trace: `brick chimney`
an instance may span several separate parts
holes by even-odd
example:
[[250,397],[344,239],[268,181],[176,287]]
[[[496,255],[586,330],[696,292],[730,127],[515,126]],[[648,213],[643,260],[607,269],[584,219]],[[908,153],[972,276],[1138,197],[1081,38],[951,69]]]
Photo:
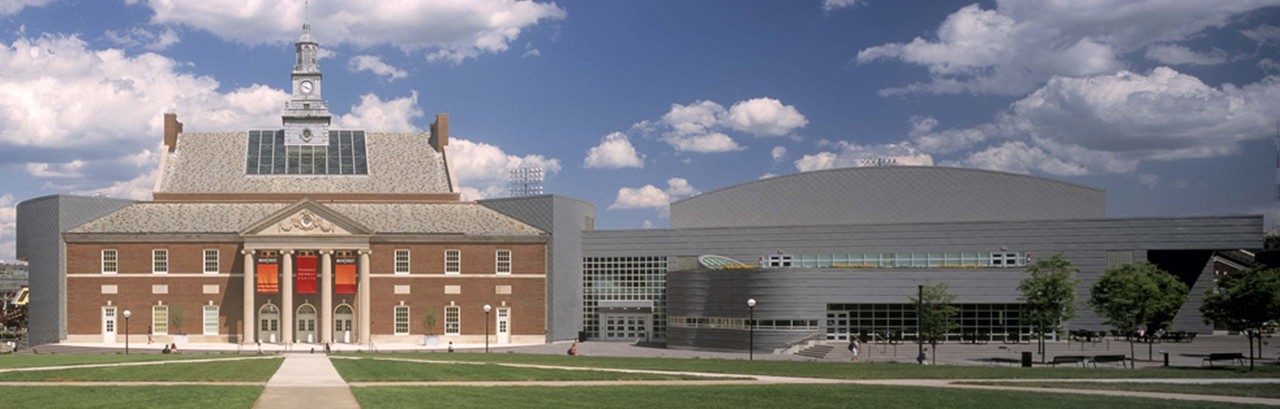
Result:
[[449,121],[447,113],[440,113],[436,115],[436,121],[431,124],[430,128],[431,132],[430,143],[433,148],[439,152],[444,153],[444,148],[448,145],[449,137]]
[[175,113],[164,113],[164,138],[163,142],[169,152],[173,152],[176,148],[177,141],[179,134],[181,134],[183,130],[183,124],[178,121]]

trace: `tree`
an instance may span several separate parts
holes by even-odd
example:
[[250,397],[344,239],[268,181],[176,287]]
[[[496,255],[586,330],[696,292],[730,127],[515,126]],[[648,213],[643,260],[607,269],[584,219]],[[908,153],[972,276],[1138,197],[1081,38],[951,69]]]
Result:
[[432,335],[437,322],[437,318],[434,311],[428,311],[424,314],[423,323],[427,335]]
[[1029,323],[1039,337],[1039,347],[1043,364],[1045,359],[1044,348],[1044,335],[1050,331],[1057,332],[1061,323],[1074,317],[1076,295],[1075,288],[1080,282],[1072,278],[1079,270],[1059,253],[1050,258],[1040,260],[1028,267],[1029,276],[1018,284],[1018,288],[1025,303],[1025,311],[1023,321]]
[[[1091,309],[1104,318],[1112,328],[1128,334],[1138,328],[1143,328],[1148,337],[1169,326],[1178,310],[1188,297],[1188,287],[1174,276],[1160,269],[1152,263],[1143,262],[1115,266],[1107,269],[1100,280],[1091,287],[1091,296],[1089,302]],[[1130,359],[1135,359],[1133,340],[1130,336],[1131,354]],[[1149,344],[1149,359],[1152,351]]]
[[920,309],[918,318],[920,322],[921,333],[919,335],[922,341],[930,344],[933,351],[932,358],[933,363],[936,364],[938,342],[945,339],[946,334],[955,329],[956,325],[952,318],[957,314],[958,310],[953,304],[955,296],[948,292],[948,285],[944,283],[924,284],[921,298],[913,297],[908,298],[913,305],[919,303]]
[[169,308],[169,316],[170,324],[173,328],[173,333],[179,335],[185,335],[185,333],[182,329],[185,323],[185,312],[182,308],[172,304]]
[[1261,346],[1263,332],[1272,321],[1280,320],[1280,269],[1261,267],[1256,267],[1235,275],[1220,276],[1217,280],[1217,286],[1208,290],[1205,301],[1201,308],[1206,323],[1218,323],[1230,330],[1244,332],[1249,341],[1250,359],[1250,370],[1254,368],[1254,339],[1258,340],[1259,350]]

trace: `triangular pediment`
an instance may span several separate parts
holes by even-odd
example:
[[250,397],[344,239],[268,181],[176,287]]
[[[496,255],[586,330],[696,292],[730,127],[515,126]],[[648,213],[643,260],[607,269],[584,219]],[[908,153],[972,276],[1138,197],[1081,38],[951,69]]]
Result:
[[373,234],[372,230],[337,212],[330,208],[310,199],[304,199],[277,211],[255,223],[240,232],[242,236],[365,236]]

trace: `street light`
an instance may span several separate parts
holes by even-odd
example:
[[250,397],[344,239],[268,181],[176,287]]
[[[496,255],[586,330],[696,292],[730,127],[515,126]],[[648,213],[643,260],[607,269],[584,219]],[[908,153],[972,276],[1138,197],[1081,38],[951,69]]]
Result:
[[131,316],[131,310],[124,310],[123,315],[126,321],[126,338],[125,336],[126,344],[126,349],[125,353],[129,355],[129,319]]
[[747,304],[749,308],[749,331],[750,335],[749,348],[749,360],[753,360],[754,348],[754,317],[753,313],[756,302],[755,298],[751,298],[747,300]]
[[488,318],[489,314],[492,309],[491,305],[486,304],[482,307],[486,315],[485,322],[485,352],[489,354],[489,323]]

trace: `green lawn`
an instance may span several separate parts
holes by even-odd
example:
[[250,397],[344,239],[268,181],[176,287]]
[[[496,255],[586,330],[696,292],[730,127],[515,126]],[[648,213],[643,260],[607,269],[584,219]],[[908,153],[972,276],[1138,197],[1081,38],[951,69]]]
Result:
[[12,408],[115,408],[128,409],[145,408],[190,409],[251,408],[264,388],[253,386],[149,386],[93,387],[54,386],[42,387],[12,387],[0,386],[0,406]]
[[1280,399],[1280,384],[1275,383],[1257,384],[1179,384],[1157,383],[1110,383],[1088,382],[975,382],[971,384],[1070,389],[1134,391],[1211,395],[1269,398]]
[[1220,368],[1153,368],[1141,369],[1103,368],[1052,368],[1048,367],[1022,368],[1003,366],[968,366],[948,365],[928,366],[900,363],[861,363],[857,364],[828,362],[782,361],[757,361],[710,359],[644,358],[603,357],[502,353],[492,354],[470,353],[398,353],[394,354],[351,354],[351,356],[394,357],[448,361],[523,363],[566,366],[703,372],[849,379],[987,379],[1042,378],[1062,379],[1081,378],[1198,378],[1257,377],[1280,378],[1280,366],[1271,365],[1261,366],[1253,373],[1242,367]]
[[233,358],[239,355],[201,354],[181,354],[175,355],[153,354],[133,354],[129,355],[115,354],[81,355],[20,354],[0,355],[0,369],[26,367],[60,366],[89,364],[156,361],[175,360],[204,359]]
[[117,367],[83,368],[11,372],[0,374],[0,383],[19,381],[189,381],[210,382],[266,382],[276,371],[284,359],[253,359],[222,362],[182,363]]
[[862,407],[878,409],[899,408],[1079,408],[1084,407],[1165,408],[1238,408],[1247,406],[1198,402],[1063,394],[885,386],[843,385],[720,385],[714,386],[645,386],[545,387],[357,387],[352,390],[363,409],[421,407],[425,401],[433,406],[456,408],[482,408],[505,407],[566,409],[571,408],[595,409],[604,408],[682,407],[739,409],[744,408],[784,408],[791,409],[846,407]]
[[365,359],[358,360],[344,359],[332,359],[331,361],[342,377],[349,382],[406,381],[431,382],[454,381],[594,381],[617,380],[678,380],[713,379],[694,376],[659,375],[598,371],[566,370],[506,367],[490,364],[435,364]]

